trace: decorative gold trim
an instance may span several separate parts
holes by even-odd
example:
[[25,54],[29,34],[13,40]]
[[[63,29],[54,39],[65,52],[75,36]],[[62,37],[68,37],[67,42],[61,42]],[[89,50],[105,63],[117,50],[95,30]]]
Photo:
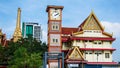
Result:
[[83,31],[79,31],[81,32],[76,32],[72,34],[75,35],[83,34]]
[[103,34],[108,36],[111,37],[113,36],[113,32],[112,34],[105,32],[103,32]]
[[74,46],[76,47],[72,47],[74,48],[70,55],[67,57],[70,58],[75,52],[76,51],[77,51],[80,57],[84,60],[84,58],[82,52],[80,51],[78,46]]
[[94,19],[96,19],[97,24],[98,22],[98,26],[100,26],[101,30],[105,31],[104,30],[104,28],[103,27],[94,13],[93,10],[92,10],[85,23],[83,27],[82,25],[82,28],[85,29],[85,27],[93,15]]

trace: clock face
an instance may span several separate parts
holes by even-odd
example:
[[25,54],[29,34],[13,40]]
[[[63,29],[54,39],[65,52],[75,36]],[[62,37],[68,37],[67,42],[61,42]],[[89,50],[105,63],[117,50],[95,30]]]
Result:
[[55,19],[59,18],[60,16],[60,11],[58,10],[54,10],[52,13],[52,18]]
[[59,12],[55,12],[52,14],[53,18],[58,18],[60,14]]

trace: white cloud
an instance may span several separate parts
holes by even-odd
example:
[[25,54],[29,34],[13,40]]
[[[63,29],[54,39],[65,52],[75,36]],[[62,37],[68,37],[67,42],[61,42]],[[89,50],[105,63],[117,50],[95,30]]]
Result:
[[105,31],[110,32],[108,33],[113,33],[113,36],[116,37],[120,37],[120,23],[116,22],[111,22],[105,21],[101,21],[102,25],[105,27]]
[[42,40],[43,42],[47,42],[47,32],[43,30],[42,33]]

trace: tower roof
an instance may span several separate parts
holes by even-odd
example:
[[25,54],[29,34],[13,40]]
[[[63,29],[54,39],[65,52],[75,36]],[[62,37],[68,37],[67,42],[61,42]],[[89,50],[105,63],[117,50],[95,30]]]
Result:
[[65,7],[61,6],[51,5],[48,5],[46,9],[46,11],[47,13],[50,8],[54,8],[59,9],[57,8],[62,9]]

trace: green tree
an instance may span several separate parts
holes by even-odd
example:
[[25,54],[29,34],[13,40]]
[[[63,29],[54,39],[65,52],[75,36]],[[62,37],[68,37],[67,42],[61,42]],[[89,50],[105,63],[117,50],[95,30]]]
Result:
[[27,48],[21,47],[17,49],[14,53],[14,57],[13,57],[12,61],[9,62],[10,66],[9,64],[9,68],[39,68],[42,63],[41,56],[40,55],[42,54],[38,53],[33,53],[29,55],[28,54],[27,50],[25,49]]
[[47,52],[47,47],[46,43],[42,43],[42,41],[39,42],[34,39],[30,37],[31,38],[24,38],[23,40],[23,38],[19,40],[20,41],[13,43],[15,42],[9,42],[9,46],[7,47],[5,52],[7,53],[6,56],[8,57],[9,67],[10,68],[40,68],[38,67],[42,65],[42,62],[43,54],[46,50]]
[[18,68],[24,68],[25,64],[27,63],[27,59],[28,57],[26,48],[22,47],[18,48],[14,53],[14,56],[12,57],[12,61],[9,61],[9,68],[15,68],[13,67]]
[[39,68],[42,64],[41,56],[40,55],[42,54],[38,53],[33,53],[30,55],[30,59],[29,68]]
[[31,37],[27,37],[29,38],[23,38],[16,42],[12,42],[12,41],[9,42],[7,47],[2,47],[2,45],[0,45],[0,63],[3,64],[9,64],[9,67],[7,68],[28,68],[26,67],[33,68],[38,68],[41,64],[42,66],[42,60],[44,52],[47,51],[47,44],[45,42],[39,41],[39,42],[33,38]]
[[3,53],[4,50],[4,46],[3,48],[1,44],[0,47],[0,65],[4,60],[4,51]]
[[3,63],[4,65],[7,64],[7,60],[6,53],[5,54],[6,50],[6,47],[5,47],[0,44],[0,62],[1,66]]

